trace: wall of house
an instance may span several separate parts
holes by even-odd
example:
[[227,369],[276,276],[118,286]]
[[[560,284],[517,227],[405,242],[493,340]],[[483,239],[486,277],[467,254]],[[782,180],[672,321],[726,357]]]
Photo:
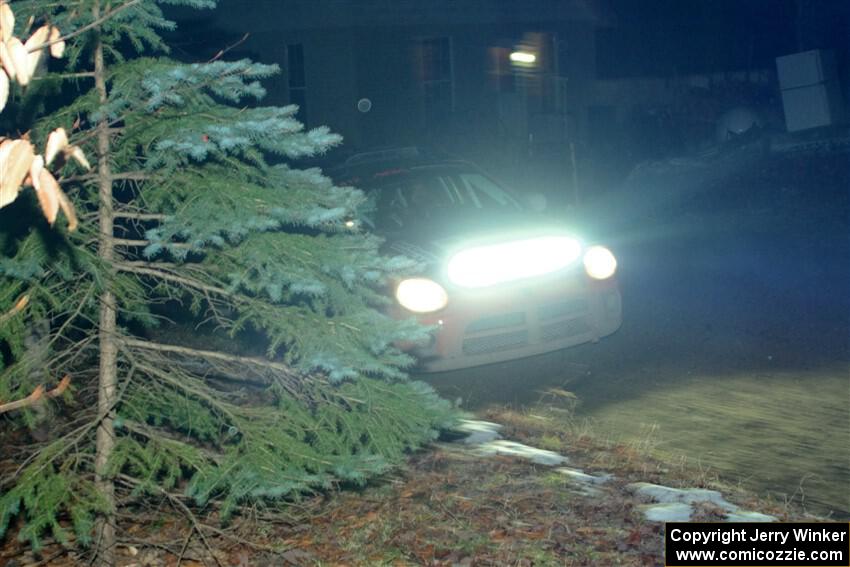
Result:
[[[243,0],[224,0],[216,13],[217,25],[235,32],[250,31],[251,35],[238,49],[265,62],[275,62],[285,69],[283,75],[270,82],[268,102],[277,104],[289,102],[286,44],[303,45],[307,98],[306,123],[311,126],[326,124],[345,137],[347,147],[430,143],[455,152],[459,149],[482,153],[502,137],[519,149],[527,142],[529,130],[536,122],[528,120],[530,106],[523,92],[499,92],[490,73],[492,48],[508,48],[531,32],[556,33],[566,50],[561,56],[568,83],[567,99],[571,105],[581,105],[586,97],[584,85],[593,74],[593,4],[584,0],[531,0],[521,3],[504,0],[481,0],[491,8],[483,10],[481,4],[445,0],[396,0],[389,5],[385,1],[295,0],[283,3],[272,0],[252,0],[248,11]],[[452,67],[453,107],[450,113],[427,116],[419,74],[416,40],[450,36],[452,44]],[[373,105],[368,113],[360,113],[355,106],[360,98],[369,98]],[[578,108],[571,110],[576,130],[582,113]],[[548,123],[551,117],[543,115],[536,123]]]

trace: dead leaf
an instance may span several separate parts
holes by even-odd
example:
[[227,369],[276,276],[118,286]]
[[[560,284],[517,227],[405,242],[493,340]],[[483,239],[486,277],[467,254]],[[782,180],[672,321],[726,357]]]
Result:
[[12,36],[15,20],[14,15],[8,3],[0,1],[0,42],[6,42]]
[[50,226],[54,224],[59,210],[59,206],[61,189],[50,171],[43,166],[43,158],[40,156],[36,156],[32,163],[31,175],[41,209]]
[[87,170],[91,170],[91,166],[88,161],[82,149],[77,146],[69,146],[66,150],[66,155],[78,162],[81,166]]
[[0,68],[0,113],[5,106],[8,99],[9,92],[10,88],[10,82],[8,76],[4,70]]
[[26,140],[4,140],[0,145],[0,207],[7,205],[15,200],[20,190],[24,179],[28,173],[34,160],[34,150],[32,144]]
[[60,190],[59,195],[59,205],[68,220],[68,232],[74,232],[78,226],[78,220],[76,214],[75,209],[65,193]]
[[45,164],[49,165],[60,151],[64,151],[68,145],[68,140],[66,132],[63,128],[60,127],[51,132],[48,137],[44,156]]
[[0,42],[0,66],[6,73],[11,81],[14,81],[16,76],[16,71],[12,57],[8,47],[7,48],[6,42]]
[[16,80],[20,85],[25,86],[29,83],[31,76],[30,71],[29,54],[23,43],[16,37],[12,37],[6,42],[6,46],[10,55],[15,71]]
[[[34,76],[45,50],[39,49],[31,51],[37,47],[46,43],[50,35],[50,26],[44,25],[40,27],[29,37],[24,45],[27,51],[27,71],[29,79]],[[18,72],[20,75],[20,68]]]
[[55,26],[51,28],[49,37],[50,47],[49,47],[51,55],[55,58],[59,58],[63,57],[65,46],[64,40],[56,41],[61,38],[61,31]]

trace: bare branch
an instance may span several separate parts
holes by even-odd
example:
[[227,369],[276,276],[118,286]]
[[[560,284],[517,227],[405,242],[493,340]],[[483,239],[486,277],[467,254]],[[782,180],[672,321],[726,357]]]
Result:
[[0,414],[1,414],[31,406],[37,403],[43,398],[55,398],[63,394],[70,384],[70,375],[65,375],[55,389],[45,392],[43,385],[37,386],[33,392],[25,398],[4,404],[0,404]]
[[177,354],[197,358],[221,361],[266,369],[282,374],[289,378],[295,378],[299,375],[289,365],[253,357],[246,357],[227,354],[215,351],[210,351],[134,339],[124,338],[121,343],[130,348]]
[[23,294],[18,300],[12,308],[8,311],[0,316],[0,324],[20,313],[26,306],[29,302],[29,297],[27,294]]
[[233,49],[243,43],[248,39],[250,35],[249,33],[245,33],[241,39],[229,46],[225,48],[220,50],[215,56],[210,59],[207,63],[211,63],[219,59],[225,55],[229,51]]
[[119,218],[126,219],[142,221],[161,221],[165,220],[169,217],[164,214],[151,214],[127,212],[117,212],[113,214],[115,218]]
[[207,284],[197,280],[181,276],[150,267],[158,265],[154,263],[152,264],[139,265],[139,263],[117,263],[116,267],[118,270],[142,275],[146,275],[190,287],[195,289],[228,297],[233,297],[234,294],[223,288]]
[[[128,239],[112,237],[111,240],[114,244],[119,246],[142,247],[148,246],[152,243],[149,240],[137,239]],[[194,247],[187,243],[169,243],[168,246],[176,248],[186,248],[190,249]]]

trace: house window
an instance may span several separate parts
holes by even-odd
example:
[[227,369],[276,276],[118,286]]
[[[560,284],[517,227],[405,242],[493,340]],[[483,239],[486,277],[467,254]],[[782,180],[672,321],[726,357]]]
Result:
[[431,38],[419,40],[417,47],[419,76],[424,106],[425,121],[445,119],[454,110],[454,94],[451,38],[447,37]]
[[300,120],[305,123],[307,122],[307,111],[306,88],[303,44],[289,44],[287,48],[288,76],[288,81],[289,103],[299,105],[299,111],[297,115]]

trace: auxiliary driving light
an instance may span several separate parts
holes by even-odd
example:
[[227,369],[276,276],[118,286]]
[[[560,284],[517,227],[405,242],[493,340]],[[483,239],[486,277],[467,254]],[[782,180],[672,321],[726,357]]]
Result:
[[610,250],[602,246],[591,246],[585,253],[583,261],[587,274],[594,279],[603,280],[613,276],[617,268],[617,262],[615,257]]
[[396,290],[396,298],[403,307],[415,313],[427,313],[439,310],[446,306],[448,299],[445,289],[439,284],[432,280],[424,278],[413,278],[403,280],[398,286]]

